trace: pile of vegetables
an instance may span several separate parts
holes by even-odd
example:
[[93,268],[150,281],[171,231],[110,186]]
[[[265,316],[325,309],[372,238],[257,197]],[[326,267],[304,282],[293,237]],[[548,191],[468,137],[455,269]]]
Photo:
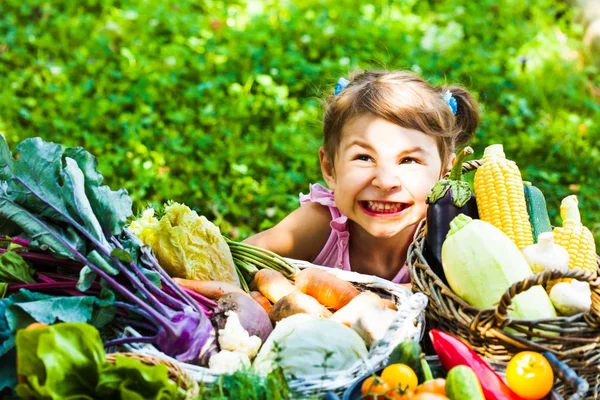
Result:
[[[169,202],[162,210],[146,209],[137,219],[132,216],[131,199],[123,189],[116,191],[102,185],[103,176],[96,170],[96,159],[82,148],[68,148],[36,138],[23,140],[17,147],[17,153],[14,157],[0,134],[0,360],[12,373],[0,378],[0,388],[16,386],[15,347],[24,328],[35,322],[51,325],[35,333],[41,341],[73,323],[90,324],[83,330],[100,330],[103,338],[102,351],[138,342],[150,344],[178,361],[208,367],[216,374],[258,374],[265,383],[277,374],[288,377],[305,377],[343,370],[367,356],[369,347],[384,336],[396,315],[396,304],[372,292],[360,292],[351,284],[324,270],[310,267],[301,271],[273,253],[224,238],[212,223],[184,204]],[[36,382],[42,382],[43,368],[35,374],[27,370],[29,386],[40,393],[45,391]],[[126,326],[133,327],[140,335],[114,337]],[[90,355],[100,369],[104,368],[104,355]],[[90,393],[97,389],[92,378]]]
[[[107,346],[134,340],[153,343],[163,352],[183,362],[204,364],[216,350],[216,335],[209,319],[211,301],[198,301],[187,294],[172,280],[149,249],[141,245],[139,239],[124,229],[125,222],[131,215],[131,199],[124,190],[114,191],[102,185],[103,177],[96,169],[96,159],[82,148],[65,148],[57,144],[45,142],[39,138],[26,139],[17,146],[18,158],[13,158],[4,137],[0,136],[0,215],[3,219],[2,234],[19,236],[20,256],[27,260],[52,266],[48,272],[38,274],[38,282],[7,289],[50,290],[72,295],[87,293],[94,295],[102,288],[107,288],[117,296],[113,303],[128,323],[146,328],[149,336],[111,340]],[[41,254],[30,250],[48,250]]]
[[[460,154],[449,178],[438,182],[428,197],[427,232],[424,245],[424,255],[436,275],[451,288],[454,293],[471,305],[483,309],[493,307],[511,285],[534,274],[548,270],[566,270],[578,268],[597,274],[598,264],[593,234],[581,222],[576,195],[567,196],[561,203],[562,227],[551,228],[545,200],[541,191],[522,179],[519,167],[505,156],[502,145],[498,144],[486,147],[481,165],[475,173],[473,194],[461,175],[462,157],[473,152],[468,147]],[[588,311],[591,305],[591,294],[588,282],[564,280],[548,283],[544,286],[535,286],[514,297],[509,313],[509,317],[532,320],[554,318],[559,314],[569,316]]]
[[289,280],[281,272],[265,268],[256,272],[249,285],[251,289],[249,295],[231,283],[180,279],[175,280],[185,288],[216,300],[218,304],[213,319],[220,329],[218,339],[221,351],[210,358],[209,365],[212,370],[221,373],[232,373],[237,370],[253,366],[254,370],[265,376],[279,365],[288,376],[305,377],[338,371],[348,368],[355,362],[366,357],[370,346],[383,337],[396,316],[396,304],[370,291],[360,292],[351,284],[326,271],[315,268],[306,268],[295,275],[293,280]]
[[566,383],[584,393],[587,389],[587,382],[579,378],[565,364],[560,362],[551,353],[545,352],[524,351],[515,355],[507,365],[504,379],[467,345],[453,335],[432,328],[429,336],[442,368],[431,368],[424,356],[418,343],[412,340],[401,343],[394,349],[385,368],[378,373],[374,373],[358,383],[363,399],[430,400],[515,400],[528,399],[533,400],[545,398],[552,389],[555,375],[554,370],[565,379]]

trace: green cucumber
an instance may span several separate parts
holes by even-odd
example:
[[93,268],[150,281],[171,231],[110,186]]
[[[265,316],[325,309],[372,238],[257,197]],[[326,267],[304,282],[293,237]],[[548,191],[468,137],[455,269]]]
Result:
[[449,371],[446,380],[446,396],[451,400],[485,400],[480,383],[474,371],[469,366],[461,365],[453,368]]
[[397,345],[392,352],[388,360],[387,365],[395,364],[400,363],[404,364],[410,367],[419,377],[421,369],[421,363],[420,359],[421,353],[421,348],[418,342],[414,340],[407,340]]
[[546,202],[543,194],[539,189],[528,182],[524,182],[524,192],[526,201],[530,224],[532,228],[534,243],[538,243],[538,236],[544,232],[551,232],[552,228],[548,214]]

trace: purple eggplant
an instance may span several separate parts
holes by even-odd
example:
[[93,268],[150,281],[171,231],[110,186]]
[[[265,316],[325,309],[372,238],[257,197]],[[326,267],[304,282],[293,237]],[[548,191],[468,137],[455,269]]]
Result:
[[442,245],[450,228],[450,222],[459,214],[464,214],[474,218],[479,218],[475,197],[468,183],[462,180],[462,166],[464,158],[469,155],[473,154],[473,148],[465,147],[458,155],[450,174],[448,178],[438,181],[426,198],[428,206],[427,217],[427,230],[425,239],[424,256],[432,270],[446,285],[448,284],[443,269],[441,258]]

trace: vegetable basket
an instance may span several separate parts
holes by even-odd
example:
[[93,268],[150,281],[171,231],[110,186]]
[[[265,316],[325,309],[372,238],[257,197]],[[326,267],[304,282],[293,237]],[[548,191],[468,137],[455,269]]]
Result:
[[[594,273],[575,269],[564,272],[556,270],[539,273],[515,283],[507,289],[494,308],[479,309],[468,304],[454,293],[432,270],[423,255],[427,230],[426,219],[419,226],[408,252],[408,261],[413,291],[425,294],[430,301],[426,311],[427,326],[449,332],[465,341],[479,354],[492,361],[508,362],[512,356],[523,350],[548,351],[572,368],[576,374],[588,381],[593,398],[598,397],[600,382],[600,280],[598,276],[599,269]],[[589,283],[592,295],[592,304],[589,312],[581,313],[568,317],[560,317],[536,320],[519,320],[508,317],[507,312],[515,296],[534,286],[543,284],[559,278],[572,278]],[[479,160],[463,163],[463,171],[468,172],[474,170],[481,165]],[[567,387],[558,380],[556,390],[563,395],[567,393]]]
[[[349,366],[346,370],[299,378],[290,378],[288,382],[291,390],[298,396],[308,396],[328,392],[343,393],[352,383],[365,374],[382,367],[396,345],[408,339],[413,339],[420,341],[424,332],[425,320],[424,311],[427,305],[427,297],[420,293],[413,294],[407,289],[383,279],[353,272],[319,266],[303,261],[289,259],[285,260],[299,268],[315,268],[322,269],[338,277],[351,283],[360,291],[369,290],[394,301],[398,308],[396,316],[383,339],[373,344],[366,359],[360,360]],[[178,362],[164,354],[151,345],[137,343],[123,345],[127,351],[136,353],[142,356],[146,355],[168,360],[177,365],[195,381],[209,384],[215,382],[219,375],[207,368]],[[121,332],[121,336],[141,336],[133,328],[127,327]]]
[[106,355],[107,362],[114,363],[117,356],[124,356],[138,360],[147,365],[164,365],[167,367],[169,379],[175,382],[178,387],[186,393],[185,398],[187,400],[197,399],[199,394],[199,386],[197,382],[181,367],[180,363],[171,361],[167,359],[134,352],[127,352],[123,353],[110,353]]

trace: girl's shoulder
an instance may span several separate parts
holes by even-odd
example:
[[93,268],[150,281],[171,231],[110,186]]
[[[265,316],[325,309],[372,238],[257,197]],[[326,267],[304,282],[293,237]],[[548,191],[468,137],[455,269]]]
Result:
[[276,225],[269,229],[251,237],[244,242],[254,245],[265,248],[282,256],[308,261],[312,261],[320,252],[328,240],[331,230],[330,224],[332,217],[328,207],[316,202],[311,202],[301,206],[292,212]]

